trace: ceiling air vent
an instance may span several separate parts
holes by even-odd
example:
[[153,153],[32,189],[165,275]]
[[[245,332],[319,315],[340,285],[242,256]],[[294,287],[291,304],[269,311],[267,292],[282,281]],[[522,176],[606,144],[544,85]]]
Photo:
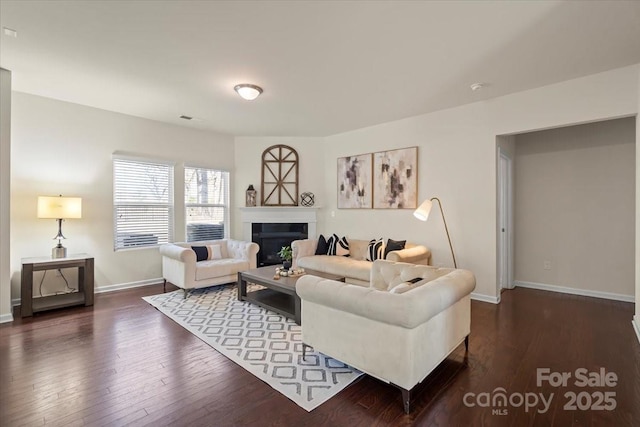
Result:
[[193,118],[194,117],[183,115],[181,115],[180,118],[186,120],[192,120]]
[[18,34],[17,31],[7,27],[3,27],[3,31],[5,35],[15,38],[17,38]]

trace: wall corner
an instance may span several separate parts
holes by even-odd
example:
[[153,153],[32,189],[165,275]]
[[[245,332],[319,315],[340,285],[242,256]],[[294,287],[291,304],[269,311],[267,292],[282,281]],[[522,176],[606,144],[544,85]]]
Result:
[[13,321],[11,299],[10,244],[10,176],[11,122],[11,71],[0,68],[0,234],[2,238],[0,242],[0,323]]
[[635,230],[636,235],[635,244],[635,322],[636,331],[638,334],[638,327],[640,323],[640,64],[638,68],[637,99],[638,107],[636,113],[636,127],[635,131],[636,135],[636,184],[635,188],[636,194],[636,206],[635,219],[636,217]]

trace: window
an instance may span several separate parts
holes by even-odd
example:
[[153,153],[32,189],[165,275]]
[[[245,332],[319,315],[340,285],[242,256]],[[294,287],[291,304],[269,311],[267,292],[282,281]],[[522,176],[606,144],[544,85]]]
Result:
[[114,158],[114,250],[131,248],[155,246],[173,241],[173,165],[158,162],[118,158]]
[[229,172],[201,168],[185,167],[185,184],[186,234],[188,242],[226,238],[229,233]]

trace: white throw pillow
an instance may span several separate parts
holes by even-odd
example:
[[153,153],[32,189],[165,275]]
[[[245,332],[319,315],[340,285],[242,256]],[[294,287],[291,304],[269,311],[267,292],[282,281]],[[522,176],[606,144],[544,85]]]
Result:
[[390,290],[389,289],[389,293],[397,294],[401,294],[413,289],[413,287],[411,283],[408,282],[404,282],[397,285]]
[[220,245],[209,245],[207,246],[209,254],[208,260],[212,260],[221,259],[223,258],[222,254],[221,247]]

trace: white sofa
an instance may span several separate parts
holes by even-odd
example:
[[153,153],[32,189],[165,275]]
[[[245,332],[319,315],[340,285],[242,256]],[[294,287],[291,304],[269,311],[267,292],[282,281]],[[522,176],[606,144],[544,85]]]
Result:
[[[352,366],[370,375],[392,384],[401,389],[405,413],[410,412],[410,391],[464,341],[467,348],[470,331],[470,294],[475,287],[475,277],[470,271],[459,269],[448,269],[378,260],[373,263],[370,286],[366,288],[309,275],[302,276],[297,282],[296,289],[302,304],[302,322],[303,358],[307,346]],[[424,279],[415,284],[406,284],[410,280],[416,278]]]
[[[366,260],[368,240],[348,239],[350,253],[349,257],[326,255],[315,255],[318,239],[294,240],[291,245],[293,253],[292,258],[293,268],[297,267],[345,277],[345,282],[365,286],[369,285],[370,274],[373,263]],[[406,242],[405,249],[389,252],[386,259],[392,261],[427,265],[431,264],[431,251],[427,247]]]
[[[236,281],[238,272],[256,268],[256,256],[260,247],[255,243],[228,239],[206,241],[170,243],[160,246],[160,252],[162,259],[162,267],[165,290],[167,281],[184,290],[184,297],[186,298],[189,290],[193,289],[234,282]],[[219,246],[221,258],[217,259],[210,259],[197,262],[196,254],[191,246]]]

